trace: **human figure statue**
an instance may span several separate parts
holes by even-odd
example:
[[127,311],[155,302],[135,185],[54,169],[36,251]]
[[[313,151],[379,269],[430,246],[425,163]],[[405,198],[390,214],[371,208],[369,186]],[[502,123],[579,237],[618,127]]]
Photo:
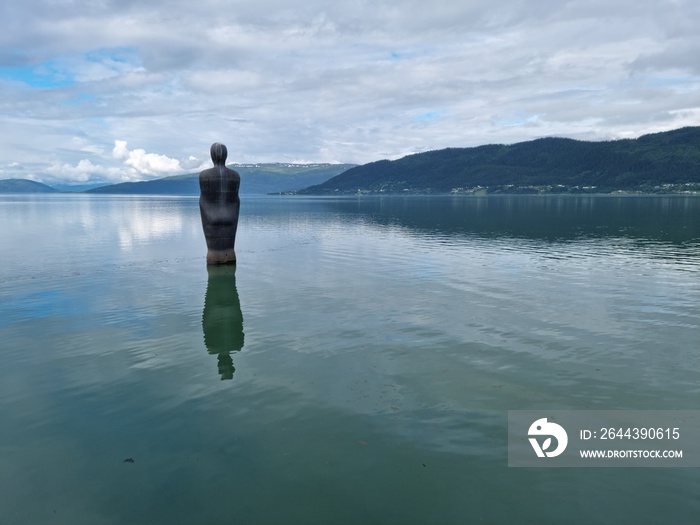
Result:
[[226,146],[220,143],[214,143],[211,147],[210,152],[214,167],[200,172],[199,181],[201,195],[199,200],[202,223],[207,246],[207,265],[226,264],[236,264],[236,256],[234,248],[240,207],[239,191],[240,181],[240,176],[236,171],[226,167],[227,150]]

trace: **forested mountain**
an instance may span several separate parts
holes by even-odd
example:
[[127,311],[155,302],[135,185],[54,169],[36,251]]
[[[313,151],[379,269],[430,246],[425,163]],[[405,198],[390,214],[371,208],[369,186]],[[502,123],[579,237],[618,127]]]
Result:
[[687,127],[672,131],[646,135],[639,138],[600,142],[591,142],[560,138],[545,138],[509,145],[489,145],[467,148],[451,148],[410,155],[394,161],[382,160],[353,168],[321,184],[296,192],[300,194],[395,193],[531,193],[576,192],[604,193],[618,190],[653,192],[693,190],[700,191],[700,127]]
[[[266,164],[247,164],[241,165],[235,164],[227,166],[238,171],[241,177],[241,184],[240,193],[245,194],[258,194],[277,193],[304,188],[310,185],[318,184],[354,166],[349,164],[299,164],[270,163]],[[133,194],[156,194],[199,195],[198,173],[174,176],[150,181],[122,183],[88,190],[88,193]]]
[[[616,191],[655,193],[684,192],[700,193],[700,127],[686,127],[676,130],[645,135],[636,139],[594,142],[560,138],[545,138],[509,145],[486,145],[468,148],[451,148],[410,155],[394,161],[382,160],[359,166],[347,164],[285,164],[281,163],[230,165],[241,174],[241,194],[283,193],[331,195],[363,193],[389,194],[424,193],[482,194],[487,193],[608,193]],[[199,195],[198,174],[194,173],[149,181],[117,184],[91,189],[88,193]],[[0,193],[53,192],[57,190],[41,183],[22,179],[0,180]]]

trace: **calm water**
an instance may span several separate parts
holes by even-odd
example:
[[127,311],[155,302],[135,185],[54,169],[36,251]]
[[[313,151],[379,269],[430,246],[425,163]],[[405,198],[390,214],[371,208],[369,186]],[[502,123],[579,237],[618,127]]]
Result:
[[700,409],[700,198],[652,197],[353,198],[349,199],[249,198],[242,202],[235,271],[207,271],[197,198],[123,197],[56,195],[46,197],[0,196],[0,524],[160,524],[531,523],[535,524],[642,523],[696,524],[700,518],[700,469],[516,469],[507,467],[507,411],[521,409]]

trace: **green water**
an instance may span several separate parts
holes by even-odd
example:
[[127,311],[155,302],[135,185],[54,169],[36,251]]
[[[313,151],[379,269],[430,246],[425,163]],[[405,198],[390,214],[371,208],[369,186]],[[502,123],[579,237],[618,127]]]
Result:
[[294,198],[262,197],[242,200],[235,271],[208,270],[196,198],[53,195],[44,197],[0,196],[0,524],[262,524],[641,523],[696,524],[700,519],[700,469],[520,469],[507,467],[507,411],[527,409],[700,409],[700,199],[677,197]]

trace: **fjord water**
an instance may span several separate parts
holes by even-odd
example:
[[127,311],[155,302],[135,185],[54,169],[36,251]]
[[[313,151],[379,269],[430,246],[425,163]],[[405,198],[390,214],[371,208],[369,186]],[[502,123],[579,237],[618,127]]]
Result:
[[235,269],[207,269],[197,198],[54,195],[0,197],[0,524],[355,523],[696,523],[700,512],[699,469],[520,469],[507,467],[507,411],[525,409],[700,409],[700,199],[689,197],[369,197],[346,198],[250,197],[242,201]]

